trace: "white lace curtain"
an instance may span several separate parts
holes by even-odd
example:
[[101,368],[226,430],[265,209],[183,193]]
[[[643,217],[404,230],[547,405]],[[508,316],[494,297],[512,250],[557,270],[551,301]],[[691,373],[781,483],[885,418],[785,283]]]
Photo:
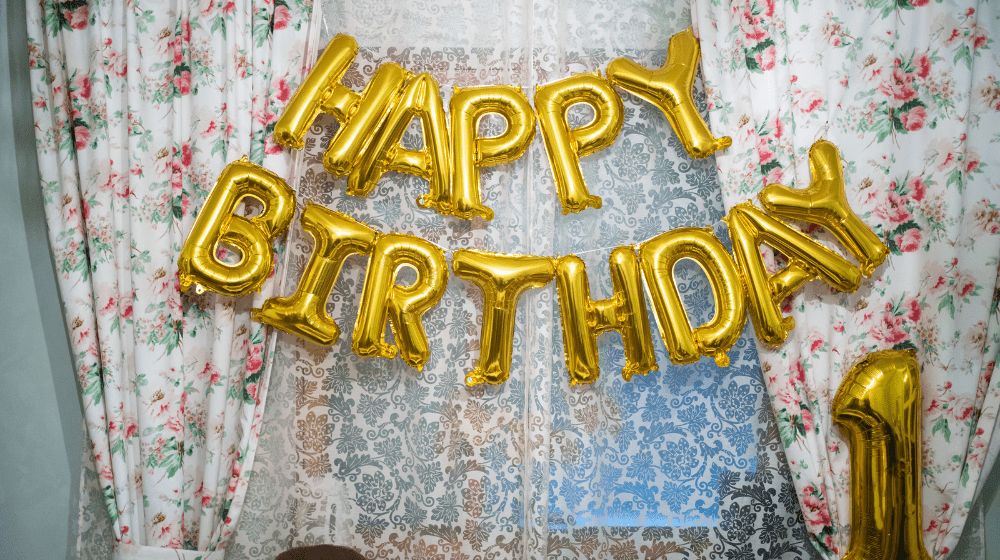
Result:
[[[349,348],[366,266],[365,258],[351,256],[344,266],[327,309],[344,331],[334,346],[322,347],[291,336],[278,335],[268,407],[243,515],[226,557],[267,559],[292,546],[326,543],[349,545],[377,558],[566,558],[767,557],[806,558],[810,553],[777,429],[766,402],[753,342],[745,335],[732,352],[733,366],[721,370],[710,360],[675,368],[657,339],[659,370],[625,383],[620,374],[624,361],[620,337],[612,333],[599,339],[602,376],[593,386],[569,387],[554,283],[526,293],[518,309],[511,377],[504,385],[467,388],[463,380],[478,358],[483,296],[475,286],[450,274],[446,294],[424,319],[433,354],[421,373],[396,360],[359,358]],[[665,118],[654,106],[625,95],[624,129],[612,148],[584,159],[583,169],[591,192],[603,198],[603,208],[562,216],[544,149],[538,136],[523,159],[482,172],[483,198],[496,214],[492,221],[454,219],[416,206],[416,197],[427,192],[426,180],[390,173],[366,199],[345,194],[345,183],[323,171],[322,154],[338,125],[327,118],[312,128],[296,187],[300,198],[346,213],[384,232],[413,233],[452,251],[463,247],[548,256],[578,254],[586,264],[595,300],[612,296],[607,256],[615,246],[641,242],[678,226],[710,226],[725,240],[722,205],[713,160],[693,160],[685,154]],[[343,82],[360,92],[380,63],[395,62],[414,73],[430,72],[440,84],[447,105],[453,85],[519,84],[531,100],[535,87],[581,72],[603,71],[611,60],[622,55],[652,68],[664,64],[669,37],[691,24],[686,3],[490,2],[472,3],[323,3],[321,44],[341,32],[356,38],[362,50]],[[712,316],[711,291],[697,266],[680,266],[676,275],[692,316],[702,323]],[[287,277],[281,293],[291,293],[312,250],[311,237],[294,225],[289,237]],[[503,123],[491,119],[484,129],[498,133]],[[403,141],[418,146],[416,125]],[[583,112],[573,115],[574,125],[585,123]]]
[[830,140],[841,149],[850,204],[890,247],[889,260],[853,295],[834,293],[818,282],[808,286],[783,306],[797,326],[787,342],[776,348],[759,348],[765,379],[813,543],[828,558],[840,558],[847,550],[850,523],[848,449],[830,420],[830,403],[847,369],[870,351],[888,348],[915,348],[920,362],[923,393],[923,539],[932,558],[944,558],[954,550],[970,510],[1000,446],[994,435],[1000,395],[1000,383],[993,373],[1000,342],[997,308],[1000,243],[997,131],[1000,126],[997,37],[1000,27],[996,3],[971,1],[883,0],[856,2],[741,0],[730,3],[694,2],[695,29],[700,36],[713,131],[733,136],[734,145],[717,157],[726,208],[754,197],[764,184],[778,183],[801,188],[810,184],[807,150],[818,139]]
[[[288,177],[290,157],[271,143],[269,129],[303,73],[311,5],[304,2],[148,2],[140,0],[95,2],[73,1],[28,2],[30,57],[38,155],[47,220],[85,412],[85,420],[101,495],[90,507],[103,508],[112,529],[88,534],[104,553],[140,558],[180,555],[176,549],[199,550],[198,557],[224,546],[238,518],[247,481],[241,470],[257,442],[267,381],[263,368],[264,328],[248,319],[251,297],[237,301],[213,295],[180,294],[175,263],[187,230],[225,164],[244,155]],[[97,518],[91,508],[82,515],[84,526]]]

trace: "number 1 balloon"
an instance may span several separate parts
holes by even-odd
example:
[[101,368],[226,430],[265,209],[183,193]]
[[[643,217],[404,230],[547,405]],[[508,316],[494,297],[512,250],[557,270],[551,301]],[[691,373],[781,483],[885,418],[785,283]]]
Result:
[[883,350],[869,355],[851,369],[843,379],[832,404],[832,418],[846,433],[850,450],[850,464],[851,538],[844,560],[931,560],[923,542],[921,499],[922,488],[921,419],[921,387],[919,367],[914,350]]
[[[250,162],[244,157],[226,166],[205,202],[185,242],[178,260],[180,288],[184,291],[194,284],[199,293],[206,289],[226,295],[236,296],[258,291],[271,272],[273,261],[271,240],[285,230],[291,222],[295,208],[294,193],[285,181],[271,171]],[[234,215],[239,203],[246,198],[253,199],[263,205],[263,211],[252,219]],[[218,250],[223,243],[238,249],[241,256],[239,263],[229,265],[218,258]]]
[[688,154],[695,158],[703,158],[712,155],[714,151],[728,148],[732,142],[729,136],[714,138],[696,106],[692,94],[692,90],[700,56],[700,47],[690,28],[671,37],[665,65],[657,70],[649,70],[625,58],[614,59],[607,67],[608,80],[613,84],[643,98],[657,106],[666,116]]

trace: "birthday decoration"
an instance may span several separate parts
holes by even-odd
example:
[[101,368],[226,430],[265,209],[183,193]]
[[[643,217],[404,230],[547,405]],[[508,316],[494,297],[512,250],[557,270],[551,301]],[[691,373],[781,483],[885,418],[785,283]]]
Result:
[[[600,371],[596,339],[602,332],[615,331],[621,334],[626,362],[621,374],[625,380],[658,369],[643,292],[647,295],[672,363],[687,364],[707,355],[724,368],[749,314],[761,342],[781,345],[795,321],[780,314],[781,301],[811,279],[820,279],[839,291],[852,292],[886,257],[888,249],[848,206],[838,148],[821,139],[809,151],[813,182],[804,190],[769,184],[759,195],[763,210],[747,202],[732,208],[726,220],[733,249],[731,256],[709,228],[681,228],[663,233],[638,245],[613,248],[608,261],[615,294],[607,300],[593,301],[584,262],[577,256],[508,255],[468,249],[453,253],[452,271],[482,290],[484,301],[479,360],[466,377],[466,384],[502,384],[510,375],[517,302],[526,290],[556,282],[567,370],[572,384],[594,383]],[[341,124],[323,155],[325,170],[347,179],[347,193],[363,197],[372,191],[386,170],[412,174],[428,181],[428,194],[418,197],[420,206],[463,219],[493,217],[493,211],[481,203],[479,168],[517,160],[531,143],[537,118],[564,214],[602,206],[601,199],[588,193],[579,159],[611,146],[623,126],[624,110],[613,84],[649,100],[664,112],[690,155],[701,158],[730,145],[729,137],[714,138],[693,104],[691,90],[700,50],[690,29],[671,38],[666,65],[652,71],[620,58],[609,64],[607,81],[599,73],[579,74],[535,88],[534,111],[520,88],[502,85],[454,88],[449,128],[438,84],[429,73],[415,76],[395,64],[382,64],[359,95],[340,83],[359,51],[355,40],[340,34],[330,43],[275,125],[274,137],[280,144],[299,149],[307,130],[320,113],[332,114]],[[251,313],[255,320],[326,346],[338,341],[341,331],[325,307],[345,258],[354,253],[369,259],[351,347],[360,356],[393,358],[398,352],[407,364],[419,370],[431,356],[421,317],[441,299],[447,284],[447,265],[442,248],[416,236],[382,232],[341,213],[310,203],[302,210],[302,227],[314,240],[313,251],[293,295],[272,297]],[[259,288],[272,269],[271,239],[289,225],[295,200],[285,181],[244,159],[225,169],[186,241],[180,264],[181,284],[238,296]],[[709,322],[693,327],[677,291],[672,269],[680,259],[691,259],[704,270],[714,294],[715,314]],[[803,220],[826,228],[859,262],[858,267],[781,219]],[[787,256],[788,265],[776,273],[767,272],[759,248],[764,242]],[[495,137],[479,137],[479,121],[490,113],[504,118],[507,130]],[[412,119],[420,120],[424,143],[418,151],[399,144]],[[590,123],[571,129],[567,115],[571,106],[588,104],[595,113]],[[239,203],[246,196],[260,201],[265,211],[252,219],[233,215]],[[216,256],[221,244],[231,245],[242,253],[238,264],[225,264]],[[403,267],[413,268],[418,279],[409,286],[397,285],[396,278]],[[385,342],[386,322],[393,331],[395,345]]]
[[[527,99],[519,87],[500,85],[462,88],[456,87],[450,104],[451,122],[451,137],[453,153],[453,170],[450,205],[446,212],[466,220],[478,215],[487,220],[493,220],[494,212],[482,204],[478,168],[508,163],[521,157],[528,148],[535,134],[535,118]],[[506,120],[507,128],[500,136],[489,138],[477,137],[481,118],[490,113],[502,115]]]
[[[349,177],[347,191],[358,196],[367,196],[375,186],[385,171],[394,171],[410,174],[426,179],[429,183],[429,194],[418,198],[418,205],[429,208],[450,207],[447,186],[451,177],[451,157],[444,110],[438,86],[430,74],[424,73],[408,81],[401,96],[397,100],[383,125],[381,133],[376,135],[368,148],[363,151]],[[419,119],[422,126],[424,148],[420,150],[404,149],[398,144],[414,116]]]
[[[553,83],[537,87],[534,101],[541,131],[563,213],[580,212],[588,207],[601,208],[602,204],[600,197],[590,195],[585,185],[579,158],[595,153],[612,145],[623,125],[623,102],[608,82],[597,73],[572,76]],[[576,129],[569,128],[568,110],[577,103],[589,104],[595,114],[591,122]]]
[[[574,75],[536,88],[533,111],[521,89],[505,85],[456,88],[450,106],[452,120],[449,128],[438,85],[430,74],[413,75],[394,63],[381,64],[360,95],[340,83],[359,51],[355,39],[339,34],[330,42],[301,86],[296,90],[274,128],[274,141],[294,149],[302,149],[304,134],[321,112],[333,115],[341,124],[324,154],[324,168],[333,176],[348,177],[347,194],[367,197],[386,170],[412,174],[429,181],[428,194],[417,197],[418,205],[467,220],[477,216],[491,221],[494,212],[482,204],[478,168],[510,162],[522,156],[533,139],[536,115],[564,214],[580,212],[589,207],[601,208],[601,198],[588,193],[579,160],[613,145],[623,125],[624,105],[613,85],[644,98],[664,112],[685,149],[692,157],[703,158],[732,144],[729,137],[714,138],[697,109],[691,93],[701,49],[690,29],[671,37],[665,66],[652,71],[625,59],[616,59],[607,67],[607,80],[598,73]],[[488,113],[500,114],[507,122],[506,132],[495,138],[477,137],[479,120]],[[425,148],[411,151],[398,145],[404,131],[414,117],[420,119]],[[567,111],[580,102],[590,106],[595,114],[590,123],[571,129]],[[848,225],[849,233],[866,242],[854,223]]]
[[500,384],[508,380],[511,363],[517,302],[526,290],[545,286],[552,280],[555,271],[552,258],[502,254],[471,249],[455,250],[452,261],[452,268],[457,276],[474,284],[482,290],[484,297],[484,312],[480,338],[480,357],[475,367],[466,377],[466,383],[471,386],[479,383]]
[[906,558],[916,560],[931,560],[922,540],[921,487],[921,394],[920,373],[915,350],[884,350],[870,354],[850,370],[841,383],[832,404],[832,418],[846,433],[850,449],[851,540],[844,558],[848,560]]
[[[411,235],[388,234],[377,236],[372,246],[362,294],[362,300],[355,325],[352,346],[353,351],[360,356],[394,358],[397,349],[406,364],[420,371],[430,356],[427,338],[422,325],[422,315],[437,303],[444,294],[447,282],[447,269],[443,251],[432,243]],[[394,283],[401,266],[410,266],[417,274],[417,280],[410,286],[401,286]],[[397,345],[385,343],[385,325],[388,320]]]
[[[178,262],[180,289],[184,291],[194,284],[199,293],[208,290],[231,296],[237,296],[257,291],[270,274],[273,266],[271,240],[285,230],[291,222],[295,210],[294,193],[285,181],[269,170],[250,162],[245,157],[228,165],[223,171],[202,208],[183,246]],[[263,205],[262,213],[252,218],[234,215],[239,205],[246,198],[254,200]],[[226,244],[240,252],[240,261],[234,264],[227,263],[219,258],[219,250]]]
[[606,68],[609,82],[652,103],[664,113],[688,154],[695,158],[705,158],[720,150],[728,148],[733,141],[727,136],[715,139],[696,106],[692,94],[700,53],[700,47],[690,28],[671,37],[668,47],[667,61],[659,70],[649,70],[625,58],[614,59]]
[[835,235],[840,242],[859,260],[861,272],[865,277],[870,277],[873,270],[884,261],[888,254],[888,248],[860,219],[850,208],[847,200],[839,151],[831,142],[819,140],[809,149],[809,159],[812,181],[807,189],[794,189],[778,184],[767,185],[757,196],[766,210],[780,217],[799,220],[820,225]]
[[[861,271],[841,256],[809,237],[748,203],[743,203],[732,208],[728,217],[729,230],[738,269],[746,285],[751,317],[758,338],[767,344],[780,345],[794,326],[794,318],[781,316],[780,306],[781,300],[809,280],[820,278],[839,291],[853,293],[861,282]],[[762,242],[771,245],[788,257],[789,267],[771,276],[767,273],[758,247]]]
[[276,297],[266,300],[261,308],[252,310],[252,319],[273,326],[287,333],[302,337],[324,345],[331,345],[338,339],[341,331],[326,310],[326,303],[329,298],[344,261],[351,254],[368,254],[377,235],[374,229],[343,214],[329,210],[324,207],[309,203],[302,212],[301,221],[303,229],[311,235],[314,241],[313,252],[304,270],[295,293],[289,297]]
[[596,381],[600,372],[596,339],[599,334],[609,331],[618,331],[622,337],[626,363],[622,370],[622,377],[628,382],[636,374],[645,375],[649,370],[658,370],[642,290],[638,259],[632,247],[618,247],[612,251],[609,261],[614,293],[611,298],[599,301],[591,300],[588,280],[583,260],[574,255],[559,258],[557,268],[557,287],[562,326],[564,351],[571,384],[584,384]]
[[[658,326],[672,362],[679,364],[691,363],[698,360],[700,355],[713,356],[719,368],[728,366],[729,359],[726,353],[738,339],[747,318],[741,281],[731,258],[722,245],[708,229],[680,228],[662,234],[640,245],[639,249],[644,277],[649,287]],[[715,301],[715,315],[709,323],[692,329],[673,278],[673,266],[682,258],[692,259],[702,267],[712,288]]]

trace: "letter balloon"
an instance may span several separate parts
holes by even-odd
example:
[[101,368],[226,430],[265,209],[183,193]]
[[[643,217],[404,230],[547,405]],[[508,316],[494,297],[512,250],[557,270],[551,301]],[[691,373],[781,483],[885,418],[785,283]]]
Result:
[[715,151],[728,148],[732,142],[730,137],[726,136],[715,139],[697,108],[692,95],[692,90],[700,56],[700,47],[690,28],[671,37],[668,48],[667,61],[659,70],[649,70],[625,58],[614,59],[607,67],[608,80],[613,84],[645,99],[655,105],[664,113],[688,154],[695,158],[703,158],[712,155]]
[[[251,162],[245,157],[228,165],[223,171],[200,211],[196,220],[184,243],[178,262],[180,287],[183,292],[194,284],[199,294],[206,289],[226,295],[238,296],[259,290],[273,269],[272,239],[286,230],[294,215],[295,205],[294,193],[284,180],[272,172]],[[235,215],[238,206],[247,197],[264,205],[261,214],[251,218]],[[223,243],[240,251],[240,262],[229,265],[218,258],[218,250]]]
[[[547,154],[564,214],[579,212],[589,207],[602,208],[601,198],[590,194],[585,184],[580,164],[581,157],[595,153],[612,145],[622,127],[624,112],[622,100],[607,81],[597,74],[579,74],[536,88],[534,102]],[[593,108],[595,115],[590,123],[575,129],[569,127],[568,110],[577,103],[585,103]]]
[[[429,181],[429,194],[417,198],[420,206],[446,210],[450,205],[448,186],[451,178],[451,159],[447,124],[438,84],[430,74],[424,73],[410,80],[385,122],[382,129],[360,158],[357,166],[349,175],[347,193],[358,196],[367,196],[387,170],[415,175]],[[399,142],[414,116],[420,120],[424,143],[424,149],[416,150],[402,148]]]
[[[493,218],[493,211],[482,204],[478,168],[497,165],[515,160],[521,157],[528,148],[535,134],[535,116],[527,98],[519,87],[503,85],[456,88],[450,104],[453,163],[449,213],[463,219],[470,219],[477,214],[488,221]],[[500,136],[489,138],[478,137],[480,119],[491,112],[505,117],[507,128]]]
[[[447,269],[443,251],[428,241],[410,235],[388,234],[378,236],[373,245],[364,283],[361,302],[354,329],[352,348],[360,356],[393,358],[398,349],[403,361],[420,371],[429,358],[430,352],[422,321],[423,314],[436,304],[444,294],[447,282]],[[417,280],[410,286],[395,285],[397,273],[402,266],[411,266],[417,272]],[[385,343],[385,323],[389,321],[396,345]]]
[[287,333],[302,337],[323,345],[331,345],[340,337],[340,329],[326,311],[326,305],[344,262],[350,254],[368,254],[377,235],[374,229],[344,214],[310,203],[306,207],[301,216],[302,228],[311,234],[314,241],[313,252],[303,272],[295,293],[289,297],[273,297],[265,301],[261,308],[252,310],[252,319],[273,326]]
[[830,231],[859,261],[862,274],[869,278],[874,269],[884,261],[888,254],[888,248],[852,210],[847,200],[839,150],[833,143],[820,139],[811,146],[809,153],[809,159],[812,181],[807,189],[794,189],[778,184],[766,185],[757,196],[764,208],[770,212],[784,218],[801,220],[819,225]]
[[275,125],[273,133],[274,140],[282,145],[301,150],[304,146],[304,137],[308,129],[321,112],[333,114],[343,123],[348,117],[348,107],[356,101],[358,96],[340,83],[358,53],[358,44],[353,38],[339,33],[334,39],[330,41],[306,78],[292,95]]
[[[842,257],[811,238],[748,203],[742,203],[732,208],[727,219],[736,262],[746,287],[755,333],[761,341],[774,346],[781,344],[795,324],[793,318],[782,316],[779,305],[782,299],[811,279],[820,278],[841,292],[855,292],[861,280],[861,271]],[[761,242],[770,244],[789,258],[789,266],[773,275],[767,273],[759,248]]]
[[616,247],[608,258],[615,295],[608,299],[597,301],[592,300],[589,282],[583,260],[574,255],[560,257],[556,269],[557,289],[566,362],[571,384],[587,384],[596,381],[600,373],[597,338],[602,332],[615,331],[621,333],[626,361],[621,373],[627,382],[636,374],[645,375],[649,370],[658,370],[643,294],[638,260],[631,246]]
[[553,279],[554,266],[551,258],[532,256],[502,254],[461,248],[453,253],[452,268],[457,276],[473,283],[481,289],[484,296],[483,324],[481,330],[480,357],[475,367],[466,377],[466,383],[470,386],[483,382],[496,385],[508,380],[511,365],[516,311],[518,300],[526,290],[545,286]]
[[[677,364],[691,363],[698,360],[700,355],[713,356],[719,368],[729,365],[728,351],[740,336],[746,319],[743,289],[735,265],[723,246],[708,229],[690,228],[679,228],[664,233],[640,245],[641,269],[649,290],[660,332],[672,361]],[[711,321],[693,330],[679,295],[673,273],[674,265],[682,258],[692,259],[702,267],[712,288],[715,304],[715,314]]]

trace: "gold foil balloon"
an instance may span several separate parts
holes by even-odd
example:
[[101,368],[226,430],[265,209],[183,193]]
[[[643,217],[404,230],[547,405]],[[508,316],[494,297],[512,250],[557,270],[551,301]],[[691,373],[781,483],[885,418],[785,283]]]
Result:
[[292,96],[275,126],[274,139],[283,145],[299,149],[303,147],[303,137],[320,112],[332,114],[341,124],[324,154],[324,168],[333,175],[345,176],[359,163],[369,144],[376,135],[399,99],[403,88],[411,74],[393,62],[380,65],[361,95],[339,83],[357,55],[358,45],[354,39],[345,35],[337,35],[328,45],[303,83]]
[[888,248],[852,210],[847,200],[839,151],[835,145],[825,140],[819,140],[810,148],[809,159],[812,181],[807,189],[794,189],[776,184],[766,186],[757,196],[766,210],[781,217],[800,220],[819,225],[827,229],[859,260],[862,274],[868,278],[874,269],[884,261],[888,254]]
[[850,448],[850,464],[851,536],[845,560],[931,560],[922,540],[921,484],[922,480],[921,429],[921,388],[919,368],[914,350],[883,350],[869,355],[851,369],[843,379],[832,404],[832,418],[845,432]]
[[[745,323],[746,315],[742,285],[732,260],[722,245],[708,229],[681,228],[669,231],[641,244],[639,249],[642,272],[649,290],[659,329],[672,361],[678,365],[697,361],[700,355],[713,356],[718,367],[726,367],[729,363],[727,352],[738,339]],[[674,265],[683,258],[692,259],[702,267],[712,288],[715,305],[715,314],[711,321],[693,330],[677,289],[673,273]]]
[[[295,207],[294,194],[285,181],[271,171],[250,162],[245,157],[229,164],[223,171],[200,211],[182,249],[178,262],[180,287],[183,292],[194,284],[199,294],[206,289],[226,295],[236,296],[258,291],[272,271],[273,261],[271,240],[287,228],[292,219]],[[262,212],[253,218],[246,218],[234,214],[243,198],[254,199],[264,206]],[[241,259],[237,264],[228,264],[218,259],[218,251],[222,243],[240,251]]]
[[[589,207],[599,208],[603,205],[600,197],[590,195],[584,181],[579,159],[611,146],[622,128],[624,111],[621,99],[610,85],[597,74],[579,74],[536,88],[534,103],[547,154],[564,214],[579,212]],[[595,115],[590,123],[575,129],[569,127],[568,110],[577,103],[585,103],[593,108]]]
[[481,333],[480,357],[475,367],[466,377],[466,383],[470,386],[480,383],[500,384],[508,380],[511,363],[517,301],[527,289],[544,287],[552,280],[554,273],[553,259],[545,257],[501,254],[469,249],[455,250],[452,259],[452,268],[457,276],[473,283],[481,289],[484,295],[484,312]]
[[[352,347],[356,354],[367,357],[394,357],[398,348],[400,355],[409,366],[421,370],[431,354],[422,323],[422,315],[437,303],[445,292],[447,281],[447,269],[443,251],[434,244],[414,236],[398,234],[379,235],[373,244],[364,284],[359,312],[355,324]],[[417,280],[410,286],[395,285],[397,273],[402,266],[411,266],[417,273]],[[385,343],[385,326],[387,319],[391,326],[396,345]]]
[[[375,186],[386,171],[394,171],[415,175],[429,181],[429,194],[418,198],[420,206],[436,208],[449,206],[449,185],[451,177],[451,160],[446,119],[442,101],[437,83],[430,74],[425,73],[409,80],[402,94],[380,131],[361,157],[356,168],[350,173],[347,189],[348,194],[365,197]],[[399,143],[414,116],[420,120],[424,144],[424,149],[416,150],[402,148]]]
[[386,63],[379,66],[369,83],[360,95],[352,92],[344,96],[346,100],[336,111],[331,110],[331,114],[345,116],[324,155],[324,168],[330,173],[336,176],[346,176],[359,164],[371,141],[381,129],[384,122],[400,98],[403,88],[411,74],[394,63]]
[[659,70],[650,70],[624,58],[615,59],[607,67],[608,80],[613,84],[643,98],[657,106],[666,116],[688,154],[695,158],[703,158],[712,155],[714,151],[728,148],[732,142],[730,137],[714,138],[696,106],[691,95],[700,55],[700,47],[690,28],[671,37],[666,62]]
[[[493,211],[482,204],[481,197],[479,167],[493,166],[516,160],[525,153],[535,135],[535,117],[527,98],[519,87],[503,85],[462,88],[456,86],[450,105],[453,164],[449,213],[463,219],[470,219],[477,214],[487,220],[493,219]],[[478,137],[479,124],[482,117],[491,113],[502,115],[507,123],[507,128],[500,136],[489,138]]]
[[[743,203],[732,208],[727,219],[736,262],[745,284],[756,335],[761,341],[774,346],[781,344],[795,324],[793,317],[782,317],[779,305],[783,299],[811,279],[820,278],[841,292],[854,292],[860,283],[861,273],[859,269],[843,258],[804,234],[748,203]],[[772,276],[766,271],[759,247],[761,243],[767,243],[788,257],[789,266]]]
[[252,310],[252,318],[259,322],[271,325],[287,333],[302,337],[324,345],[331,345],[340,337],[340,329],[326,311],[326,305],[344,261],[350,254],[368,254],[377,235],[374,229],[344,214],[310,203],[302,212],[301,223],[304,230],[310,233],[314,241],[313,253],[303,272],[295,293],[289,297],[274,297],[266,300],[261,308]]
[[359,52],[357,42],[349,36],[338,34],[327,46],[306,78],[290,98],[274,128],[273,135],[276,142],[295,149],[303,149],[305,133],[320,113],[325,112],[333,114],[342,122],[347,119],[347,107],[356,101],[357,95],[339,83]]
[[556,269],[556,278],[566,364],[571,384],[587,384],[598,380],[600,369],[596,339],[602,332],[617,331],[622,337],[626,363],[621,372],[624,379],[628,381],[635,375],[658,369],[642,291],[638,260],[633,249],[629,246],[614,248],[609,258],[609,263],[615,296],[599,301],[592,300],[586,269],[582,259],[574,255],[560,257]]

